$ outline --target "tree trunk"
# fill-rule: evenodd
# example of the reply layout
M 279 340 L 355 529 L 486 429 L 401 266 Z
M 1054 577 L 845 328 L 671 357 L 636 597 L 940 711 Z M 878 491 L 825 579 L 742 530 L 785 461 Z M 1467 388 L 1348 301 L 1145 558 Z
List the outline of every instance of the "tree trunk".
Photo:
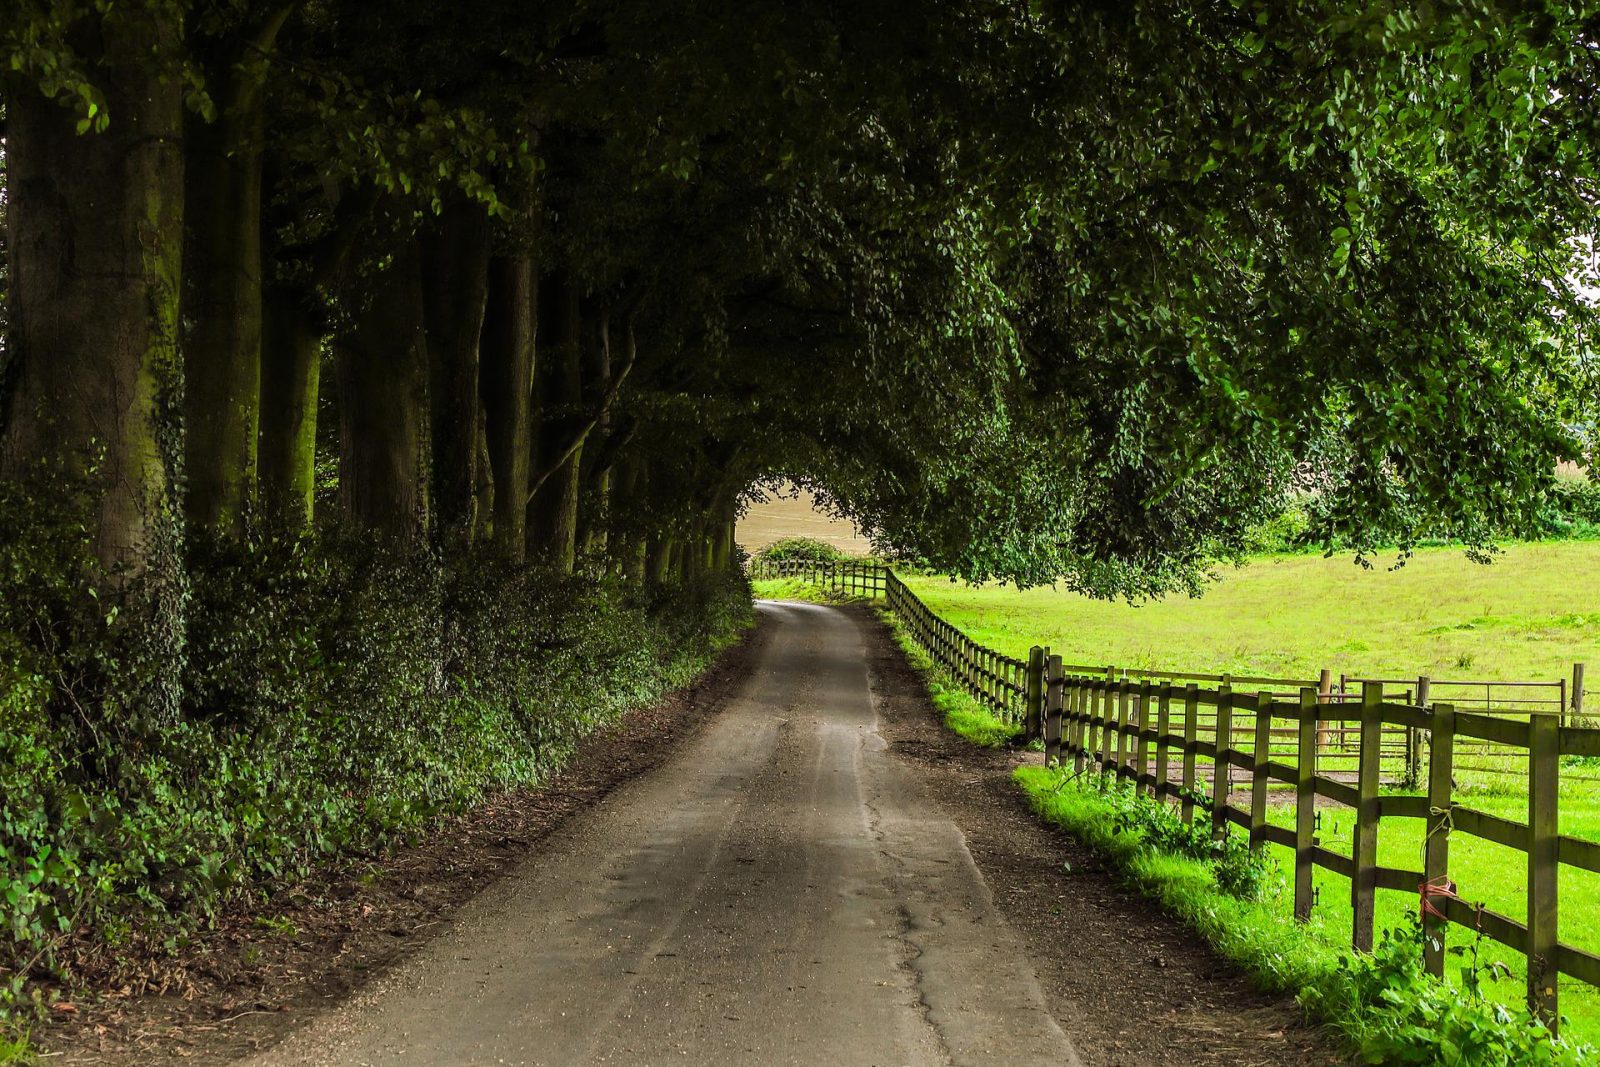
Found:
M 584 449 L 580 481 L 583 501 L 590 505 L 580 510 L 578 540 L 585 554 L 598 554 L 605 549 L 611 462 L 606 458 L 606 449 L 597 446 L 605 441 L 611 430 L 611 417 L 608 409 L 603 409 Z M 608 311 L 586 301 L 582 311 L 582 364 L 584 403 L 592 409 L 601 405 L 611 386 L 611 361 Z
M 649 539 L 646 554 L 646 572 L 649 580 L 658 584 L 670 580 L 674 573 L 674 558 L 678 549 L 672 538 L 664 536 L 654 536 Z
M 492 534 L 492 519 L 495 503 L 494 483 L 490 461 L 486 407 L 480 400 L 477 411 L 474 448 L 476 457 L 475 467 L 476 473 L 473 510 L 475 522 L 470 536 L 474 542 L 486 540 Z
M 102 42 L 104 52 L 87 56 L 91 77 L 104 92 L 110 124 L 104 132 L 76 133 L 76 114 L 28 85 L 17 83 L 8 96 L 7 144 L 10 277 L 9 352 L 0 376 L 0 475 L 19 479 L 54 473 L 91 477 L 95 493 L 94 540 L 100 561 L 130 577 L 155 568 L 176 576 L 181 546 L 181 525 L 172 496 L 182 453 L 178 332 L 183 234 L 183 89 L 173 70 L 161 70 L 182 40 L 182 18 L 137 5 L 120 13 L 113 33 L 85 21 L 83 37 Z
M 213 123 L 191 117 L 186 170 L 189 236 L 183 302 L 183 321 L 192 324 L 184 345 L 187 509 L 191 523 L 211 530 L 236 531 L 254 495 L 257 477 L 262 381 L 262 193 L 263 86 L 270 69 L 270 50 L 293 5 L 280 5 L 241 48 L 209 63 L 219 114 Z
M 628 458 L 619 462 L 612 486 L 609 508 L 612 518 L 612 553 L 617 562 L 617 571 L 626 581 L 643 582 L 646 573 L 647 557 L 647 544 L 639 528 L 638 516 L 635 512 L 643 464 L 643 460 Z
M 236 530 L 251 495 L 256 474 L 261 381 L 261 307 L 260 166 L 258 154 L 239 145 L 259 138 L 259 116 L 224 115 L 213 125 L 191 119 L 188 173 L 190 235 L 183 320 L 191 324 L 184 346 L 185 386 L 187 510 L 191 523 L 204 529 Z
M 486 311 L 482 337 L 481 391 L 485 410 L 489 465 L 494 484 L 493 541 L 500 556 L 518 563 L 526 559 L 529 474 L 533 451 L 532 422 L 532 398 L 535 345 L 537 276 L 529 256 L 494 257 L 489 266 Z
M 340 495 L 344 513 L 355 526 L 403 540 L 421 540 L 428 534 L 430 514 L 428 476 L 428 351 L 422 316 L 422 286 L 418 248 L 415 240 L 408 240 L 396 252 L 390 268 L 372 281 L 372 298 L 356 318 L 353 330 L 340 341 L 338 362 L 341 433 Z
M 554 275 L 541 284 L 539 320 L 537 326 L 539 357 L 536 378 L 539 402 L 538 467 L 558 464 L 533 498 L 530 519 L 530 554 L 539 556 L 562 573 L 571 573 L 575 564 L 582 447 L 569 451 L 581 420 L 583 398 L 581 324 L 577 289 L 566 275 Z
M 446 538 L 469 542 L 479 521 L 474 512 L 477 471 L 479 347 L 485 312 L 491 225 L 485 208 L 475 204 L 457 203 L 447 208 L 423 244 L 423 277 L 430 374 L 433 501 L 436 526 Z
M 273 285 L 266 292 L 262 344 L 261 410 L 258 444 L 260 491 L 264 512 L 303 528 L 310 524 L 313 514 L 316 473 L 316 442 L 323 335 L 319 314 L 308 308 L 302 295 Z
M 723 520 L 714 525 L 710 564 L 713 571 L 722 573 L 730 570 L 733 554 L 733 520 Z

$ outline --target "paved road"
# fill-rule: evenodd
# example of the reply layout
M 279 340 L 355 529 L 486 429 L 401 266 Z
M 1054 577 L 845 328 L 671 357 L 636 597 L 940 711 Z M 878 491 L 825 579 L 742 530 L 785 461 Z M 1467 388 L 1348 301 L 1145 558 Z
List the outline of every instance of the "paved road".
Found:
M 832 608 L 764 602 L 774 630 L 748 680 L 714 719 L 667 764 L 615 793 L 558 833 L 546 848 L 459 911 L 451 926 L 411 959 L 253 1064 L 819 1064 L 824 1065 L 1077 1064 L 1075 1050 L 1050 1015 L 1021 943 L 999 915 L 959 830 L 927 797 L 913 770 L 889 756 L 878 734 L 860 632 L 854 619 Z

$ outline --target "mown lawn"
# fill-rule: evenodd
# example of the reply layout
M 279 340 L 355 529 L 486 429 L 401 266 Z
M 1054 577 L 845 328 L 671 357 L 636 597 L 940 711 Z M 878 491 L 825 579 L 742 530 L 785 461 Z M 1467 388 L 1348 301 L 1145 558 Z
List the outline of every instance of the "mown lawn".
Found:
M 1147 668 L 1314 678 L 1323 666 L 1338 674 L 1502 680 L 1553 680 L 1570 676 L 1572 662 L 1589 661 L 1600 671 L 1600 542 L 1509 545 L 1491 566 L 1472 563 L 1456 550 L 1424 550 L 1399 570 L 1362 570 L 1345 558 L 1286 556 L 1264 558 L 1225 572 L 1200 600 L 1180 596 L 1141 606 L 1100 602 L 1060 590 L 963 586 L 935 576 L 905 579 L 930 607 L 976 639 L 1016 656 L 1041 643 L 1069 661 Z M 1451 839 L 1451 870 L 1463 898 L 1520 920 L 1525 918 L 1526 857 L 1516 851 L 1458 834 Z M 1600 953 L 1600 875 L 1562 868 L 1560 929 L 1563 941 Z M 1563 775 L 1561 832 L 1600 840 L 1600 769 L 1570 764 Z M 1511 820 L 1527 821 L 1526 801 L 1516 775 L 1461 774 L 1458 802 Z M 1600 1044 L 1600 992 L 1569 978 L 1562 981 L 1562 1008 L 1572 1036 Z M 1317 923 L 1334 940 L 1347 940 L 1350 918 L 1349 881 L 1331 872 L 1318 871 Z M 1424 826 L 1414 820 L 1385 820 L 1379 833 L 1380 863 L 1420 870 Z M 1509 1003 L 1521 999 L 1525 961 L 1521 954 L 1484 941 L 1479 962 L 1500 961 L 1512 972 L 1491 987 Z M 1321 843 L 1349 855 L 1352 811 L 1332 806 L 1321 811 Z M 1417 894 L 1379 891 L 1379 927 L 1398 925 L 1418 909 Z M 1451 945 L 1466 948 L 1474 939 L 1471 931 L 1453 927 Z M 1273 807 L 1271 818 L 1292 825 L 1293 806 Z M 1293 861 L 1286 849 L 1271 849 L 1287 873 Z M 1285 912 L 1293 907 L 1287 887 L 1276 900 Z M 1452 975 L 1471 955 L 1451 955 Z M 1590 696 L 1587 710 L 1600 713 L 1600 696 Z
M 1590 688 L 1600 689 L 1600 541 L 1507 545 L 1492 565 L 1475 564 L 1456 549 L 1422 549 L 1400 569 L 1360 568 L 1347 557 L 1272 556 L 1224 570 L 1200 599 L 1178 595 L 1143 605 L 1098 601 L 1050 587 L 1023 591 L 996 585 L 973 588 L 938 577 L 906 577 L 907 584 L 937 612 L 978 640 L 1018 656 L 1035 643 L 1045 644 L 1069 662 L 1314 679 L 1321 668 L 1368 677 L 1555 681 L 1570 676 L 1574 661 L 1594 661 Z

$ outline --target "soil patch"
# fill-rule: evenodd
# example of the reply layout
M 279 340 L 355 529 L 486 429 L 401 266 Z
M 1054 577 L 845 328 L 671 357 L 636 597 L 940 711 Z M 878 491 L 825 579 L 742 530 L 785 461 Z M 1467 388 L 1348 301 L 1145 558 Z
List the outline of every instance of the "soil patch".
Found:
M 1310 1025 L 1292 1000 L 1260 994 L 1243 975 L 1177 920 L 1118 884 L 1095 851 L 1039 823 L 1010 777 L 1015 766 L 1038 755 L 976 748 L 945 729 L 918 674 L 909 666 L 884 625 L 868 609 L 855 607 L 862 617 L 880 731 L 896 756 L 917 765 L 944 809 L 966 835 L 968 847 L 993 892 L 996 905 L 1023 938 L 1051 1009 L 1090 1067 L 1118 1065 L 1324 1065 L 1349 1063 Z
M 621 784 L 665 762 L 743 680 L 770 631 L 762 621 L 693 685 L 648 708 L 638 709 L 585 741 L 565 770 L 545 788 L 505 794 L 437 828 L 421 840 L 382 856 L 347 859 L 260 902 L 236 905 L 176 956 L 137 961 L 138 981 L 56 1001 L 49 1020 L 34 1030 L 33 1042 L 48 1053 L 47 1063 L 137 1065 L 227 1061 L 265 1048 L 416 950 L 462 904 L 537 849 L 541 839 Z

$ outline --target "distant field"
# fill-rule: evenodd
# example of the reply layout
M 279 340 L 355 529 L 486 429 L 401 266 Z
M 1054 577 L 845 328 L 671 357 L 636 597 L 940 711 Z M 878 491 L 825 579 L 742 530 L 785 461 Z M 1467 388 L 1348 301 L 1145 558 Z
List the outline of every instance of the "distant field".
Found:
M 769 544 L 785 538 L 802 536 L 818 539 L 849 555 L 866 556 L 873 550 L 870 542 L 859 534 L 853 524 L 830 517 L 816 508 L 812 494 L 801 490 L 797 500 L 774 500 L 752 507 L 748 515 L 737 523 L 735 540 L 752 554 Z
M 1070 662 L 1314 679 L 1322 667 L 1354 676 L 1478 680 L 1556 680 L 1570 677 L 1574 661 L 1590 662 L 1588 710 L 1600 708 L 1600 541 L 1509 545 L 1491 565 L 1474 564 L 1457 549 L 1422 549 L 1400 570 L 1362 569 L 1345 557 L 1273 556 L 1229 570 L 1197 600 L 1180 595 L 1140 606 L 1104 602 L 1049 588 L 1022 591 L 994 585 L 973 588 L 938 577 L 907 578 L 907 583 L 937 612 L 981 642 L 1021 656 L 1037 641 Z

